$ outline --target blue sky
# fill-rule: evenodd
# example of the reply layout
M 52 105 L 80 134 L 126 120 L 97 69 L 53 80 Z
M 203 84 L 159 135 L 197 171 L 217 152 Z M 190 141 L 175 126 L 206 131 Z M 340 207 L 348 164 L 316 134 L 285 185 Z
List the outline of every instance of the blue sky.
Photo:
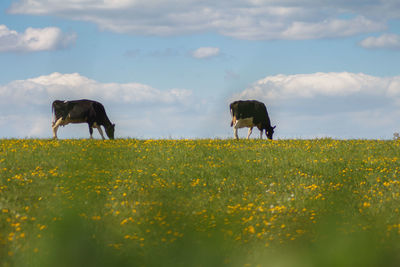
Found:
M 346 138 L 392 138 L 394 132 L 400 132 L 400 2 L 393 0 L 368 1 L 284 0 L 208 1 L 132 0 L 1 0 L 0 6 L 0 138 L 52 137 L 50 103 L 56 99 L 69 100 L 83 98 L 98 100 L 104 104 L 111 120 L 116 124 L 116 137 L 151 138 L 228 138 L 233 136 L 228 106 L 231 101 L 238 99 L 258 99 L 266 104 L 273 124 L 277 125 L 275 138 L 308 138 L 323 137 Z M 59 138 L 88 138 L 88 128 L 83 125 L 69 125 L 59 130 Z M 248 130 L 239 130 L 239 135 L 243 138 Z

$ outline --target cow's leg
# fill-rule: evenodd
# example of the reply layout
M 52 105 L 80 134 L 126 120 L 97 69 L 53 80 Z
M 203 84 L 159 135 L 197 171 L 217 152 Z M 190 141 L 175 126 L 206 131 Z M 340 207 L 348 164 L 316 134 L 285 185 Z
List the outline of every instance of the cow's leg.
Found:
M 59 127 L 63 121 L 63 120 L 64 119 L 60 118 L 54 123 L 53 123 L 52 127 L 53 135 L 53 139 L 57 139 L 57 132 Z
M 93 139 L 93 128 L 91 124 L 88 124 L 89 126 L 90 139 Z
M 248 140 L 252 132 L 253 127 L 249 127 L 247 138 Z
M 264 139 L 262 137 L 263 133 L 263 129 L 261 130 L 260 131 L 260 139 Z
M 239 139 L 238 136 L 238 131 L 237 122 L 236 122 L 233 128 L 234 130 L 234 137 L 237 141 Z
M 98 126 L 94 125 L 95 128 L 97 128 L 103 140 L 105 140 L 105 138 L 103 134 L 103 132 L 101 128 L 101 126 Z

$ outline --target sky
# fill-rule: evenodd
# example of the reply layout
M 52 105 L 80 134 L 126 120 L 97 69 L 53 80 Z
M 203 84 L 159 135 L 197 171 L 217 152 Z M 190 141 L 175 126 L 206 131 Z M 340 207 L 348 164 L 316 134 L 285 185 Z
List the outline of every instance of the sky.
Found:
M 392 139 L 394 133 L 400 131 L 400 1 L 393 0 L 178 0 L 0 0 L 0 138 L 52 138 L 51 102 L 57 100 L 93 99 L 102 102 L 111 121 L 116 124 L 115 138 L 233 138 L 233 130 L 230 126 L 229 104 L 235 100 L 255 99 L 265 103 L 273 126 L 276 125 L 274 138 L 281 139 L 291 138 Z M 62 126 L 57 133 L 59 138 L 89 138 L 87 124 Z M 246 138 L 247 129 L 239 129 L 239 137 Z M 255 128 L 252 138 L 259 138 L 259 133 Z M 101 138 L 96 131 L 93 137 Z

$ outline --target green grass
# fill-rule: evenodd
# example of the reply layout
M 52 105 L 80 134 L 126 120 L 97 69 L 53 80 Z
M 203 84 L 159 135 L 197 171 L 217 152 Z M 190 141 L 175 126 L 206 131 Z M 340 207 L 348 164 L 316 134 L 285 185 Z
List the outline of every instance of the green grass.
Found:
M 0 263 L 4 266 L 232 266 L 396 266 L 400 263 L 399 249 L 400 217 L 400 182 L 399 177 L 400 141 L 358 140 L 340 141 L 331 139 L 266 141 L 262 140 L 144 140 L 124 139 L 112 141 L 86 140 L 4 140 L 0 141 Z

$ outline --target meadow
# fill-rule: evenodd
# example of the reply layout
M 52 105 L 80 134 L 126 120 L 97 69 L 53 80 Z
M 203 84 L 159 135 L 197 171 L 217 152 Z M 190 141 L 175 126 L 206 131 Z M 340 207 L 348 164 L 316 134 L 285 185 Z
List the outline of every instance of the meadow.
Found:
M 400 262 L 400 141 L 388 140 L 343 140 L 325 139 L 303 140 L 216 140 L 210 139 L 188 140 L 139 140 L 133 139 L 91 140 L 1 139 L 0 145 L 0 266 L 398 266 Z

